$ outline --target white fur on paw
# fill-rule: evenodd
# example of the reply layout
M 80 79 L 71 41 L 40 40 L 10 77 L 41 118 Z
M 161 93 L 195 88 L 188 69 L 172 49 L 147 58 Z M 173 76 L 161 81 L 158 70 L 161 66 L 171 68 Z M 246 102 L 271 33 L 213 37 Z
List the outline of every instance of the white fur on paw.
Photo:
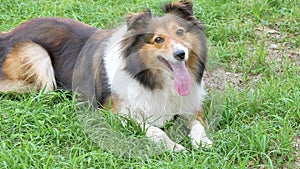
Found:
M 191 130 L 189 136 L 192 140 L 192 145 L 193 147 L 198 149 L 200 144 L 203 147 L 210 147 L 212 146 L 212 142 L 206 135 L 204 127 L 202 126 L 200 122 L 196 121 L 195 121 L 191 123 Z
M 197 149 L 198 149 L 200 145 L 203 147 L 210 148 L 212 146 L 213 142 L 207 137 L 204 137 L 202 138 L 198 141 L 197 141 L 193 139 L 192 142 L 192 146 Z
M 178 144 L 174 142 L 170 139 L 171 140 L 165 140 L 161 142 L 167 150 L 177 152 L 184 152 L 186 151 L 185 147 L 184 147 L 180 144 Z
M 146 136 L 150 138 L 153 142 L 162 144 L 163 145 L 164 145 L 167 150 L 174 151 L 176 152 L 185 151 L 185 149 L 182 145 L 178 144 L 177 144 L 168 137 L 166 133 L 162 130 L 156 127 L 152 126 L 151 126 L 147 129 Z
M 186 152 L 185 146 L 184 148 L 181 144 L 175 144 L 175 147 L 172 149 L 176 152 Z

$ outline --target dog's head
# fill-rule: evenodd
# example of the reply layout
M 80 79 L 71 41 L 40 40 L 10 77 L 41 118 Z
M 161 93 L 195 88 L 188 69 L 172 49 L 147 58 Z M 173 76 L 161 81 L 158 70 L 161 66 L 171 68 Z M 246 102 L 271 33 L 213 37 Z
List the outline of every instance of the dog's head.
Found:
M 197 20 L 193 13 L 193 5 L 191 1 L 183 0 L 183 1 L 172 3 L 167 3 L 163 6 L 164 16 L 157 17 L 153 17 L 149 9 L 143 12 L 135 14 L 131 14 L 127 16 L 127 33 L 122 43 L 123 45 L 123 54 L 126 61 L 126 65 L 125 70 L 127 71 L 144 86 L 152 90 L 159 87 L 161 89 L 165 87 L 165 75 L 170 74 L 174 80 L 175 88 L 180 95 L 185 96 L 189 94 L 193 83 L 201 83 L 206 61 L 206 42 L 203 27 L 199 20 Z

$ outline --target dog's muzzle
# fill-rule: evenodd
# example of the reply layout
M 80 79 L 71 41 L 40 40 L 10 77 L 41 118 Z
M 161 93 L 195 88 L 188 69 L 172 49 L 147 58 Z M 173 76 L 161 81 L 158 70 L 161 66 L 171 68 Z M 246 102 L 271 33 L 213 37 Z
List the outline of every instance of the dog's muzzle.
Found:
M 185 58 L 185 51 L 183 50 L 178 50 L 174 52 L 173 55 L 175 59 L 179 61 L 183 61 Z

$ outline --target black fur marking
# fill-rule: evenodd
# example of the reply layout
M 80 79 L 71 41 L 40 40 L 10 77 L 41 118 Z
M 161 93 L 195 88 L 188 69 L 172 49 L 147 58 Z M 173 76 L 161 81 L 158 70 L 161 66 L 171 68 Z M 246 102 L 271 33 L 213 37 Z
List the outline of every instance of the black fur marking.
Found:
M 191 28 L 195 28 L 193 29 L 188 30 L 191 34 L 196 35 L 196 40 L 197 38 L 198 42 L 197 48 L 196 46 L 192 52 L 197 56 L 197 66 L 193 69 L 196 69 L 196 74 L 194 75 L 197 83 L 201 83 L 206 66 L 207 58 L 207 51 L 206 42 L 206 38 L 202 30 L 198 29 L 196 28 L 198 27 L 190 26 Z
M 134 30 L 139 31 L 144 30 L 145 26 L 152 17 L 151 10 L 149 9 L 144 10 L 146 11 L 137 14 L 133 14 L 129 15 L 126 17 L 127 23 L 127 29 L 130 30 Z
M 104 104 L 111 94 L 111 90 L 108 84 L 108 80 L 106 72 L 104 65 L 104 61 L 103 59 L 106 46 L 106 42 L 112 32 L 108 31 L 99 31 L 92 35 L 82 49 L 78 57 L 77 63 L 74 69 L 73 80 L 73 90 L 77 90 L 85 97 L 84 100 L 89 100 L 93 103 L 95 107 L 98 107 L 97 100 L 100 105 Z
M 196 81 L 197 83 L 201 83 L 201 79 L 202 80 L 205 68 L 205 62 L 199 60 L 198 63 L 198 67 L 196 73 L 197 71 Z
M 200 30 L 204 31 L 204 28 L 200 21 L 194 16 L 193 8 L 193 4 L 191 1 L 187 0 L 182 0 L 182 1 L 175 3 L 169 2 L 171 3 L 166 3 L 162 8 L 164 12 L 164 13 L 168 13 L 176 16 L 186 20 L 187 21 L 191 23 L 195 26 L 199 28 Z
M 105 67 L 104 58 L 103 60 L 105 45 L 102 45 L 102 49 L 100 54 L 99 52 L 99 57 L 101 57 L 100 64 L 98 64 L 103 66 L 99 67 L 101 66 L 98 66 L 98 68 L 95 81 L 96 85 L 95 89 L 96 97 L 97 100 L 100 105 L 104 105 L 107 101 L 109 98 L 111 94 L 111 88 L 108 84 L 108 79 Z M 99 43 L 99 47 L 100 45 L 102 43 Z
M 196 34 L 199 41 L 199 48 L 196 54 L 198 56 L 197 63 L 198 66 L 196 68 L 197 75 L 196 76 L 196 82 L 201 83 L 206 66 L 207 58 L 207 51 L 206 42 L 206 38 L 202 30 L 196 29 L 195 28 L 194 33 L 192 30 L 191 34 L 192 32 L 195 36 Z
M 152 27 L 149 27 L 151 21 L 152 23 L 152 16 L 151 12 L 148 8 L 147 10 L 138 14 L 134 14 L 127 16 L 127 36 L 122 40 L 123 49 L 122 53 L 126 62 L 125 70 L 135 79 L 146 88 L 152 90 L 157 89 L 161 89 L 163 85 L 162 84 L 162 79 L 157 78 L 154 72 L 146 66 L 143 62 L 139 52 L 143 45 L 150 42 L 151 38 L 154 36 Z
M 173 13 L 183 18 L 188 18 L 188 17 L 193 15 L 193 5 L 191 1 L 186 0 L 182 0 L 182 1 L 174 3 L 173 2 L 167 3 L 162 7 L 163 11 L 166 13 Z
M 1 34 L 0 32 L 0 78 L 4 76 L 3 73 L 2 68 L 5 58 L 6 54 L 8 50 L 7 49 L 7 41 L 5 37 L 5 34 Z
M 147 68 L 147 67 L 143 62 L 140 55 L 139 50 L 144 45 L 142 44 L 148 43 L 153 36 L 153 34 L 151 33 L 144 33 L 146 34 L 141 34 L 133 35 L 129 37 L 124 39 L 122 43 L 126 45 L 124 48 L 123 53 L 124 57 L 126 61 L 126 65 L 124 69 L 134 78 L 141 84 L 146 88 L 152 90 L 159 88 L 160 89 L 162 88 L 161 79 L 158 79 L 151 69 Z

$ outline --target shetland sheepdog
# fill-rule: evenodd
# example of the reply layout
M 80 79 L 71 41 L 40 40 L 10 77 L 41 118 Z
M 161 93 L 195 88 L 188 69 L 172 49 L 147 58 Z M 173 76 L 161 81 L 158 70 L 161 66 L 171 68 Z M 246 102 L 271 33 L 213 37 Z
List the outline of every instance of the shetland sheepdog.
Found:
M 87 100 L 91 102 L 96 106 L 110 107 L 113 112 L 129 115 L 144 127 L 147 136 L 156 143 L 163 143 L 167 149 L 178 151 L 186 150 L 183 146 L 172 141 L 162 129 L 165 123 L 171 120 L 176 116 L 181 116 L 187 120 L 192 144 L 196 149 L 201 145 L 211 145 L 212 143 L 206 135 L 203 122 L 202 105 L 205 94 L 203 86 L 203 76 L 205 68 L 207 54 L 206 39 L 203 26 L 193 13 L 193 3 L 188 0 L 167 3 L 162 6 L 164 16 L 153 16 L 148 8 L 144 12 L 129 14 L 126 18 L 126 24 L 114 30 L 106 30 L 95 28 L 75 20 L 64 18 L 36 18 L 23 23 L 8 33 L 0 32 L 0 92 L 29 92 L 33 90 L 43 90 L 47 92 L 58 88 L 79 92 Z

